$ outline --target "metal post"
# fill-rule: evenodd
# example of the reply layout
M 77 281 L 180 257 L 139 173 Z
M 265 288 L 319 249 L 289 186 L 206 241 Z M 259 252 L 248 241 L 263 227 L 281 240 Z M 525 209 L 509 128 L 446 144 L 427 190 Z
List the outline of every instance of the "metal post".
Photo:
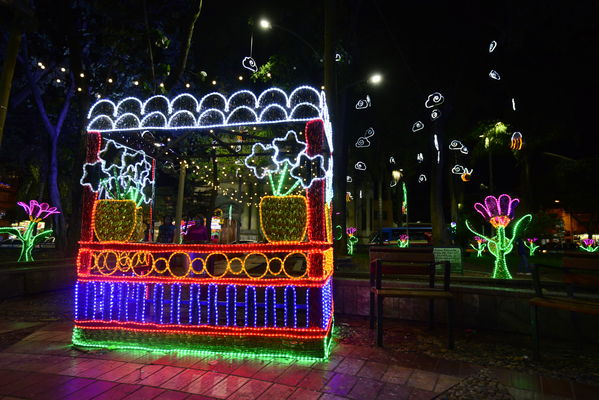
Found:
M 181 225 L 182 214 L 184 195 L 184 190 L 186 174 L 187 163 L 183 160 L 180 164 L 179 178 L 177 199 L 175 217 L 175 226 L 174 243 L 180 243 L 181 235 Z

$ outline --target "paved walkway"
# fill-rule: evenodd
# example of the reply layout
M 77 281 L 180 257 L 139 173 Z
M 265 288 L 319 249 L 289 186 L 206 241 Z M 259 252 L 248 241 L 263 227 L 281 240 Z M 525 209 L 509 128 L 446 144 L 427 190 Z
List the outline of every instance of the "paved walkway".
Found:
M 287 399 L 421 399 L 446 398 L 444 392 L 464 379 L 479 372 L 481 367 L 471 364 L 402 353 L 396 354 L 370 346 L 336 345 L 328 362 L 310 363 L 285 359 L 247 359 L 233 360 L 216 357 L 191 357 L 134 351 L 83 352 L 70 347 L 72 323 L 61 322 L 35 325 L 9 322 L 0 324 L 0 333 L 32 328 L 36 331 L 0 351 L 0 393 L 1 399 L 163 399 L 266 399 L 270 400 Z M 599 388 L 558 379 L 518 373 L 506 369 L 490 368 L 490 374 L 508 389 L 515 399 L 599 399 Z

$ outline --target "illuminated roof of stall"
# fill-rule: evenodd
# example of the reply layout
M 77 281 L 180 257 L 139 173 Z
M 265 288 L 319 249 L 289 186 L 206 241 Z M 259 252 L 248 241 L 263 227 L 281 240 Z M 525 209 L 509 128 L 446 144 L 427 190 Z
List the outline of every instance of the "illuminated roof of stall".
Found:
M 319 118 L 328 123 L 329 119 L 324 92 L 308 86 L 301 86 L 288 93 L 278 88 L 270 88 L 257 95 L 247 90 L 239 90 L 228 97 L 215 91 L 199 98 L 187 93 L 180 94 L 171 99 L 161 95 L 152 96 L 144 101 L 134 97 L 128 97 L 116 102 L 109 99 L 101 99 L 92 106 L 87 116 L 89 122 L 87 128 L 88 132 L 142 132 L 146 130 L 193 130 L 269 124 L 303 122 Z

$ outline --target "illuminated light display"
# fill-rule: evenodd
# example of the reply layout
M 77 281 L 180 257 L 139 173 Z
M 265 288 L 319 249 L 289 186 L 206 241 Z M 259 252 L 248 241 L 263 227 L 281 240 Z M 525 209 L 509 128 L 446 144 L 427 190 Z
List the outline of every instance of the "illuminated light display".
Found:
M 247 56 L 249 57 L 244 57 L 244 59 L 242 61 L 242 66 L 247 69 L 255 73 L 258 69 L 256 61 L 252 58 L 254 57 Z
M 373 128 L 371 127 L 366 130 L 366 131 L 363 137 L 359 137 L 355 145 L 355 147 L 360 148 L 369 147 L 371 143 L 368 139 L 373 136 L 374 136 L 375 132 Z
M 474 240 L 477 244 L 476 246 L 472 244 L 470 244 L 470 248 L 471 246 L 477 253 L 477 257 L 482 257 L 484 251 L 486 247 L 486 241 L 485 239 L 480 237 L 481 236 L 474 236 Z
M 471 172 L 466 172 L 460 175 L 462 181 L 465 182 L 469 182 L 471 180 L 471 176 L 472 170 L 469 171 Z
M 455 164 L 451 171 L 453 173 L 451 174 L 462 175 L 471 175 L 473 171 L 473 169 L 469 169 L 458 164 Z
M 511 99 L 512 107 L 513 111 L 516 111 L 516 103 L 515 98 L 513 98 Z
M 185 93 L 177 96 L 171 100 L 161 95 L 153 96 L 143 102 L 133 96 L 115 103 L 107 99 L 98 100 L 91 108 L 88 114 L 89 123 L 87 131 L 114 132 L 140 131 L 152 129 L 160 130 L 199 129 L 245 125 L 255 125 L 276 124 L 286 122 L 306 122 L 319 118 L 328 121 L 328 113 L 325 102 L 324 94 L 309 86 L 299 86 L 288 95 L 279 88 L 270 88 L 261 93 L 259 97 L 246 90 L 237 91 L 227 98 L 222 94 L 215 92 L 206 95 L 198 101 L 193 95 Z M 133 110 L 124 118 L 125 110 Z M 141 111 L 137 108 L 141 103 Z
M 516 151 L 521 150 L 523 146 L 523 138 L 521 133 L 519 132 L 514 132 L 511 137 L 510 144 L 510 149 Z
M 371 101 L 369 95 L 368 96 L 367 94 L 365 99 L 361 99 L 356 103 L 355 108 L 359 110 L 361 109 L 365 109 L 371 106 Z
M 536 251 L 540 246 L 535 244 L 538 240 L 538 238 L 534 237 L 532 238 L 526 238 L 523 242 L 525 246 L 529 249 L 529 256 L 534 256 L 534 254 Z
M 347 193 L 346 191 L 346 202 L 348 203 L 352 201 L 353 199 L 352 193 L 348 191 Z
M 303 240 L 307 230 L 308 222 L 308 206 L 306 196 L 263 196 L 260 202 L 260 223 L 262 231 L 266 239 L 270 242 L 290 241 L 295 242 Z
M 467 147 L 465 146 L 463 146 L 459 151 L 463 154 L 467 155 L 468 153 L 469 155 L 469 151 Z
M 367 167 L 365 163 L 361 161 L 358 161 L 355 165 L 355 169 L 357 170 L 364 171 L 368 168 Z
M 492 53 L 495 49 L 497 45 L 497 42 L 494 40 L 490 42 L 488 51 L 490 52 L 488 53 Z
M 423 153 L 418 153 L 416 158 L 417 158 L 418 163 L 422 163 L 424 160 Z
M 424 124 L 420 121 L 416 121 L 412 126 L 412 132 L 416 132 L 422 130 L 424 128 Z
M 56 207 L 51 207 L 46 203 L 39 203 L 35 200 L 30 200 L 29 204 L 22 202 L 16 203 L 23 208 L 29 217 L 29 223 L 24 230 L 14 227 L 0 227 L 0 233 L 6 233 L 15 236 L 21 243 L 21 251 L 17 262 L 29 262 L 34 260 L 32 254 L 34 248 L 40 241 L 50 236 L 53 232 L 51 229 L 37 232 L 37 224 L 51 215 L 60 213 Z
M 434 134 L 433 136 L 434 146 L 436 150 L 437 156 L 437 164 L 441 163 L 440 162 L 440 148 L 437 134 Z
M 508 194 L 502 194 L 497 198 L 494 196 L 486 196 L 484 203 L 476 203 L 474 206 L 475 210 L 488 222 L 495 228 L 496 235 L 492 237 L 485 236 L 475 231 L 466 219 L 466 226 L 472 233 L 481 238 L 486 240 L 488 249 L 495 258 L 494 269 L 492 274 L 492 278 L 507 279 L 511 279 L 512 277 L 507 266 L 506 257 L 513 249 L 513 242 L 518 235 L 520 225 L 524 222 L 530 222 L 533 217 L 529 214 L 525 215 L 512 224 L 511 238 L 506 235 L 506 228 L 514 218 L 515 209 L 519 203 L 519 199 L 512 199 Z
M 418 183 L 422 183 L 427 181 L 427 178 L 425 174 L 420 174 L 418 178 Z
M 441 116 L 441 111 L 436 109 L 433 109 L 430 115 L 431 120 L 433 121 L 437 119 Z
M 593 253 L 599 250 L 599 246 L 597 246 L 595 240 L 593 239 L 587 238 L 581 240 L 581 244 L 579 248 L 584 251 Z
M 444 102 L 444 98 L 442 94 L 438 92 L 433 92 L 435 93 L 430 94 L 425 102 L 425 107 L 428 108 L 433 108 L 439 105 L 440 105 Z
M 133 200 L 138 207 L 143 203 L 148 204 L 152 201 L 155 180 L 152 175 L 152 167 L 153 159 L 140 150 L 135 150 L 109 139 L 98 154 L 99 159 L 92 163 L 85 163 L 83 167 L 83 174 L 80 180 L 81 185 L 89 187 L 93 192 L 98 193 L 98 198 L 102 199 L 123 200 Z
M 355 235 L 357 231 L 357 228 L 353 227 L 349 227 L 346 229 L 347 237 L 347 251 L 348 255 L 352 255 L 354 254 L 355 246 L 359 240 Z
M 389 163 L 392 164 L 396 164 L 395 160 L 393 156 L 392 155 L 389 159 Z
M 458 140 L 453 140 L 450 142 L 449 149 L 450 150 L 460 150 L 464 148 L 464 146 L 462 142 Z
M 371 143 L 370 142 L 367 138 L 363 137 L 359 137 L 355 144 L 356 149 L 357 148 L 361 148 L 370 147 Z
M 105 100 L 94 105 L 89 114 L 87 164 L 96 166 L 84 176 L 84 219 L 77 264 L 78 278 L 75 293 L 75 326 L 72 343 L 87 347 L 131 348 L 198 354 L 225 354 L 236 357 L 291 356 L 302 359 L 324 359 L 330 353 L 333 319 L 332 275 L 333 271 L 332 228 L 331 218 L 333 134 L 323 93 L 304 85 L 289 94 L 280 89 L 270 88 L 257 96 L 246 89 L 227 96 L 214 92 L 200 98 L 185 93 L 170 100 L 164 96 L 154 96 L 144 101 L 132 98 L 115 103 Z M 124 175 L 151 179 L 152 185 L 143 192 L 152 202 L 154 171 L 145 173 L 145 164 L 128 157 L 119 163 L 120 158 L 107 155 L 122 150 L 122 145 L 101 136 L 109 132 L 148 134 L 154 129 L 190 129 L 199 131 L 215 127 L 280 124 L 284 126 L 296 122 L 305 122 L 304 143 L 294 131 L 266 143 L 254 144 L 250 156 L 244 159 L 247 172 L 270 182 L 274 196 L 261 196 L 260 209 L 261 226 L 269 243 L 226 244 L 163 244 L 147 242 L 136 243 L 123 240 L 98 241 L 93 234 L 101 224 L 93 212 L 100 202 L 126 200 L 112 195 L 117 185 L 107 186 L 101 179 Z M 268 220 L 275 220 L 295 207 L 299 208 L 279 222 L 283 237 L 264 229 Z M 285 179 L 294 179 L 291 185 L 285 185 Z M 303 195 L 289 195 L 295 190 Z M 119 170 L 110 166 L 117 162 Z M 124 149 L 132 157 L 134 152 Z
M 346 182 L 348 183 L 352 183 L 353 181 L 352 177 L 351 176 L 347 176 L 346 178 Z
M 401 234 L 398 239 L 397 242 L 398 247 L 402 248 L 406 248 L 409 247 L 409 235 L 405 234 Z
M 496 80 L 500 80 L 501 78 L 498 72 L 494 70 L 491 70 L 489 73 L 489 77 L 492 79 Z
M 407 186 L 405 182 L 402 182 L 402 206 L 401 210 L 402 214 L 407 215 L 408 211 L 408 205 L 407 190 Z

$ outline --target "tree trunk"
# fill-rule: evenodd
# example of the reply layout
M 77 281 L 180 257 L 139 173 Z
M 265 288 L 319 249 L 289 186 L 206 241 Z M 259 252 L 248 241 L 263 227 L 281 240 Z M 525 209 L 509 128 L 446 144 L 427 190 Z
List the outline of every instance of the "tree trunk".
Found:
M 438 246 L 446 245 L 449 243 L 446 225 L 443 198 L 443 181 L 444 173 L 443 169 L 444 163 L 443 151 L 439 151 L 439 159 L 437 159 L 437 151 L 435 147 L 433 153 L 431 171 L 430 202 L 430 210 L 432 229 L 433 245 Z M 443 137 L 437 128 L 439 124 L 433 124 L 433 131 L 436 132 L 439 149 L 443 149 L 444 144 Z
M 51 205 L 62 211 L 63 210 L 61 202 L 60 193 L 58 183 L 58 168 L 57 145 L 59 135 L 56 132 L 51 139 L 50 158 L 50 165 L 48 177 L 49 183 L 49 192 Z M 66 226 L 64 214 L 62 212 L 58 214 L 54 214 L 54 232 L 56 239 L 56 245 L 61 251 L 65 249 L 66 243 Z

